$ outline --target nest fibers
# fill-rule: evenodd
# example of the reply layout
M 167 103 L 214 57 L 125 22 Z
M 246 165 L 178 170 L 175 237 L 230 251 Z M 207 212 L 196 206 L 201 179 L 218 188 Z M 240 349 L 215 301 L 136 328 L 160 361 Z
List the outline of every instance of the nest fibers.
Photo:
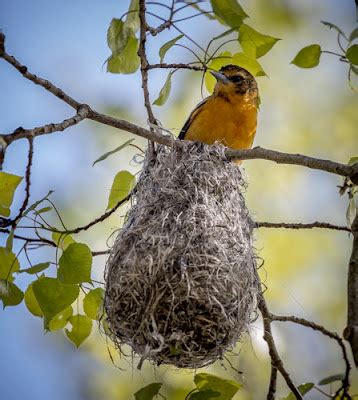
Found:
M 235 345 L 254 317 L 259 284 L 257 279 L 255 258 L 252 245 L 253 222 L 246 207 L 242 193 L 245 184 L 239 167 L 225 158 L 223 145 L 210 146 L 186 141 L 180 148 L 157 147 L 155 157 L 148 153 L 134 193 L 134 204 L 128 214 L 127 221 L 119 233 L 112 250 L 106 268 L 106 284 L 105 307 L 109 329 L 116 345 L 128 344 L 141 358 L 140 366 L 145 358 L 157 364 L 166 363 L 178 367 L 197 368 L 211 363 L 222 357 L 224 352 Z

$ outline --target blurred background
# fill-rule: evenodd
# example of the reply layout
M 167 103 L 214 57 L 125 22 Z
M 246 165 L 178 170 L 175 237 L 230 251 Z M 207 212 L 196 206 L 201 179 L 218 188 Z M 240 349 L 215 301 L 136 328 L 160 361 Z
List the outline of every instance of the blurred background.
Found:
M 258 31 L 283 39 L 260 61 L 269 77 L 258 78 L 261 95 L 261 108 L 255 144 L 272 149 L 330 159 L 344 163 L 357 152 L 357 96 L 347 84 L 347 66 L 332 55 L 322 54 L 320 66 L 306 71 L 289 64 L 300 48 L 316 42 L 325 50 L 337 51 L 336 34 L 321 24 L 320 20 L 333 22 L 349 35 L 355 26 L 355 6 L 353 0 L 270 0 L 240 0 L 249 17 L 247 23 Z M 146 126 L 139 72 L 131 75 L 113 75 L 106 72 L 105 62 L 110 53 L 106 43 L 106 32 L 112 17 L 119 18 L 128 8 L 128 0 L 84 1 L 0 0 L 0 28 L 6 35 L 6 48 L 34 73 L 49 80 L 79 101 L 90 105 L 96 110 Z M 120 358 L 96 329 L 79 351 L 61 333 L 44 335 L 41 320 L 31 315 L 23 304 L 0 311 L 0 385 L 2 399 L 128 400 L 141 387 L 155 381 L 164 383 L 163 394 L 170 400 L 182 400 L 193 387 L 193 371 L 181 371 L 166 367 L 154 368 L 147 364 L 139 372 L 128 348 L 128 358 Z M 260 229 L 256 231 L 256 249 L 265 262 L 261 271 L 271 311 L 278 314 L 295 314 L 325 325 L 328 329 L 341 333 L 346 324 L 346 281 L 352 238 L 345 232 L 314 230 L 297 231 Z M 147 144 L 138 137 L 91 122 L 83 122 L 65 132 L 42 136 L 35 141 L 31 201 L 39 199 L 51 189 L 55 191 L 52 197 L 69 229 L 86 223 L 104 212 L 114 175 L 123 168 L 137 173 L 141 167 L 133 158 L 139 151 L 131 147 L 92 167 L 93 160 L 132 137 L 142 149 Z M 337 186 L 342 184 L 340 177 L 295 166 L 277 165 L 268 161 L 253 160 L 244 163 L 249 182 L 246 198 L 250 210 L 257 221 L 290 222 L 324 221 L 345 226 L 348 198 L 339 196 Z M 20 126 L 29 128 L 63 120 L 74 113 L 69 107 L 39 87 L 24 79 L 10 66 L 0 59 L 0 131 L 7 134 Z M 317 382 L 328 375 L 343 372 L 344 366 L 339 348 L 320 334 L 288 323 L 274 323 L 273 327 L 280 354 L 296 383 Z M 252 324 L 250 334 L 229 358 L 233 368 L 227 363 L 218 363 L 203 370 L 228 379 L 236 379 L 245 384 L 245 390 L 240 390 L 236 399 L 265 399 L 270 371 L 266 345 L 262 338 L 261 320 Z M 201 72 L 179 71 L 173 76 L 171 96 L 163 107 L 154 107 L 155 114 L 165 127 L 177 134 L 190 111 L 201 99 Z M 90 231 L 75 236 L 76 240 L 86 243 L 94 250 L 105 250 L 113 241 L 112 233 L 120 226 L 125 210 L 120 209 L 116 214 Z M 205 47 L 212 35 L 221 33 L 224 28 L 202 16 L 178 25 Z M 23 176 L 27 159 L 27 141 L 21 140 L 11 145 L 6 154 L 4 171 Z M 158 50 L 162 44 L 178 35 L 172 29 L 148 40 L 147 49 L 150 62 L 159 62 Z M 151 100 L 156 99 L 169 71 L 156 70 L 149 73 Z M 174 47 L 167 55 L 166 62 L 189 62 L 194 60 L 188 51 Z M 55 256 L 48 249 L 32 252 L 32 262 L 41 262 Z M 96 280 L 102 281 L 105 257 L 95 257 Z M 24 184 L 16 192 L 14 210 L 21 204 Z M 16 280 L 23 290 L 28 286 L 29 279 L 21 276 Z M 289 391 L 280 379 L 278 399 Z M 353 371 L 353 393 L 358 393 L 357 373 Z M 149 11 L 162 15 L 164 9 L 152 4 Z M 149 24 L 156 27 L 161 21 L 149 16 Z M 321 399 L 321 395 L 315 390 L 307 399 Z M 197 13 L 188 7 L 181 17 Z M 227 49 L 237 52 L 240 46 L 231 44 Z M 27 267 L 27 260 L 21 257 L 22 269 Z M 54 216 L 48 220 L 58 224 Z M 1 235 L 0 246 L 6 239 Z

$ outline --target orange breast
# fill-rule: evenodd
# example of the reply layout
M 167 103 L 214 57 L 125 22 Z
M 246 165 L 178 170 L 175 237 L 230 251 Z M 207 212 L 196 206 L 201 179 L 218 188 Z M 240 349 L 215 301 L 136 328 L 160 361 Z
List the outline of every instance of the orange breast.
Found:
M 235 149 L 244 149 L 252 147 L 253 142 L 256 131 L 257 119 L 257 107 L 250 101 L 243 96 L 236 95 L 228 97 L 214 96 L 210 97 L 197 112 L 193 117 L 192 121 L 185 135 L 185 139 L 195 141 L 199 141 L 211 144 L 217 141 L 228 147 Z

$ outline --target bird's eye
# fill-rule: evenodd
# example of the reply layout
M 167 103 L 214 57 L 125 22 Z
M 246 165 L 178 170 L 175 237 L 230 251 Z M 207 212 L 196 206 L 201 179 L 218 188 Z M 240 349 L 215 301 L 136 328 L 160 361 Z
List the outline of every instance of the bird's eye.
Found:
M 235 75 L 237 76 L 233 76 L 230 78 L 232 82 L 237 83 L 241 82 L 243 79 L 240 75 Z

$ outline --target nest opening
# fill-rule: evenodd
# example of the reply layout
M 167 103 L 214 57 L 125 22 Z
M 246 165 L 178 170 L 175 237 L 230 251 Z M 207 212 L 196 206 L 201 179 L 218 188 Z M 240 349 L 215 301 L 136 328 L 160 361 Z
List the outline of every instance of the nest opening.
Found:
M 225 351 L 232 348 L 247 330 L 250 323 L 255 317 L 256 299 L 259 291 L 252 235 L 254 225 L 244 201 L 243 192 L 246 186 L 240 167 L 226 159 L 223 146 L 183 142 L 183 146 L 170 148 L 158 145 L 155 149 L 155 154 L 148 152 L 134 194 L 133 206 L 128 213 L 126 222 L 118 234 L 106 266 L 106 283 L 105 306 L 107 322 L 112 340 L 118 347 L 127 343 L 141 358 L 141 364 L 145 358 L 157 364 L 163 363 L 188 368 L 197 368 L 211 363 L 222 357 Z

